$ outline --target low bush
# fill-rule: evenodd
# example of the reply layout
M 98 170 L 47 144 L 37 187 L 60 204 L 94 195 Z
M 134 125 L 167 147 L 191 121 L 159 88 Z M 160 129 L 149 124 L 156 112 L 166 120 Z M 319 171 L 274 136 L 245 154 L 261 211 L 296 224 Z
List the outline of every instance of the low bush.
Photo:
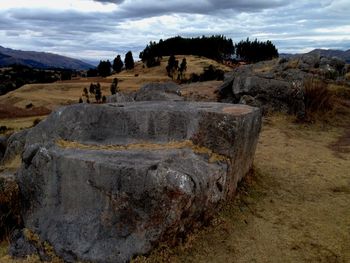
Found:
M 304 98 L 306 118 L 308 120 L 318 119 L 322 119 L 326 118 L 326 115 L 329 116 L 328 112 L 329 113 L 333 112 L 336 104 L 336 99 L 332 92 L 328 89 L 328 85 L 323 81 L 316 79 L 309 79 L 304 82 Z

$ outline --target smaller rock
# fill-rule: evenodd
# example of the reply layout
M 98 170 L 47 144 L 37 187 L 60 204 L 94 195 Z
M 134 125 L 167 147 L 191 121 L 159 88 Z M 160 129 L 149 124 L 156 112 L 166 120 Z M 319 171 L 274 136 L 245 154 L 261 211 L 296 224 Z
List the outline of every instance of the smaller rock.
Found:
M 118 92 L 118 93 L 115 94 L 107 97 L 107 103 L 119 103 L 132 102 L 134 101 L 134 97 L 131 95 L 129 95 Z
M 304 69 L 309 69 L 314 68 L 319 66 L 320 62 L 320 55 L 318 54 L 305 54 L 300 57 L 300 61 L 299 68 L 303 70 Z
M 240 99 L 239 104 L 243 104 L 254 107 L 261 107 L 261 103 L 254 98 L 253 96 L 247 95 L 243 95 Z
M 28 133 L 29 129 L 26 129 L 19 132 L 12 134 L 7 141 L 7 145 L 6 149 L 2 163 L 4 164 L 13 160 L 14 158 L 22 153 L 25 145 L 27 133 Z
M 179 86 L 172 82 L 168 82 L 166 83 L 150 83 L 145 85 L 137 92 L 136 93 L 135 97 L 135 101 L 183 101 L 184 99 L 181 95 L 180 88 Z

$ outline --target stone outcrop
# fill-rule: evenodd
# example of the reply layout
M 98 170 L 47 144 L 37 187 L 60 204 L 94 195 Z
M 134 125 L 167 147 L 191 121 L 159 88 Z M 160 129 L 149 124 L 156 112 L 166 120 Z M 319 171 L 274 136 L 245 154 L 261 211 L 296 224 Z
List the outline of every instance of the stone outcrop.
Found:
M 65 107 L 58 110 L 28 132 L 22 156 L 22 165 L 16 177 L 23 199 L 22 215 L 25 229 L 44 242 L 51 244 L 56 254 L 68 262 L 84 261 L 93 262 L 126 262 L 135 255 L 147 253 L 160 241 L 170 241 L 194 227 L 202 224 L 214 214 L 222 202 L 233 196 L 238 182 L 251 168 L 261 125 L 261 114 L 259 109 L 247 106 L 216 103 L 162 102 L 157 101 L 96 105 L 82 104 Z M 28 245 L 22 235 L 14 239 L 11 250 L 14 255 L 23 255 L 35 249 Z
M 165 83 L 152 83 L 146 84 L 143 86 L 141 88 L 135 95 L 135 101 L 181 101 L 185 99 L 181 96 L 180 88 L 178 85 L 173 82 L 167 82 Z
M 126 94 L 119 92 L 115 94 L 107 97 L 107 103 L 118 103 L 133 102 L 134 100 L 134 96 Z
M 304 92 L 303 85 L 304 81 L 308 79 L 317 78 L 330 81 L 343 78 L 346 71 L 346 67 L 345 62 L 336 58 L 332 58 L 322 57 L 318 54 L 305 54 L 289 59 L 284 58 L 277 60 L 260 62 L 255 64 L 241 66 L 230 73 L 225 75 L 225 80 L 221 87 L 219 87 L 218 92 L 219 101 L 224 102 L 239 103 L 243 103 L 248 105 L 261 107 L 263 111 L 277 111 L 295 114 L 301 119 L 305 115 Z
M 25 143 L 27 134 L 29 130 L 25 129 L 15 133 L 10 136 L 6 142 L 6 148 L 1 163 L 8 163 L 12 161 L 17 157 L 21 155 L 24 148 Z
M 184 97 L 181 96 L 180 87 L 173 82 L 167 82 L 163 83 L 149 83 L 142 86 L 136 93 L 126 94 L 119 92 L 113 95 L 107 97 L 107 103 L 122 103 L 138 101 L 183 101 Z

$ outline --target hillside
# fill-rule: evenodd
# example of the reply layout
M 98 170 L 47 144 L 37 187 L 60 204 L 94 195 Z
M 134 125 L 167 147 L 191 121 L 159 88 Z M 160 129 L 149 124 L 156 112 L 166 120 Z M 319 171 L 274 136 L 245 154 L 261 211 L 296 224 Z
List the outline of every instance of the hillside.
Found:
M 0 46 L 0 67 L 5 67 L 9 65 L 15 64 L 19 64 L 35 68 L 43 69 L 52 68 L 58 68 L 69 69 L 84 70 L 95 67 L 80 60 L 67 57 L 55 54 L 43 52 L 25 51 L 11 49 Z
M 305 54 L 319 54 L 320 56 L 327 57 L 336 57 L 341 59 L 347 62 L 348 63 L 350 63 L 350 49 L 349 49 L 345 51 L 341 50 L 329 49 L 315 49 Z M 303 54 L 296 54 L 282 53 L 278 55 L 281 58 L 291 58 L 291 57 L 303 55 Z
M 320 54 L 321 56 L 330 57 L 336 57 L 340 58 L 344 60 L 348 63 L 350 63 L 350 49 L 345 51 L 339 50 L 327 49 L 316 49 L 312 51 L 307 54 Z
M 164 82 L 172 80 L 167 75 L 166 68 L 168 57 L 164 57 L 161 62 L 160 66 L 151 68 L 143 67 L 143 62 L 136 62 L 134 70 L 122 71 L 121 73 L 110 76 L 106 78 L 84 78 L 68 81 L 63 81 L 47 84 L 29 84 L 5 95 L 0 97 L 0 104 L 15 106 L 24 109 L 27 105 L 31 103 L 36 107 L 44 107 L 51 110 L 56 108 L 57 106 L 70 104 L 78 102 L 79 98 L 82 94 L 84 87 L 88 88 L 91 82 L 95 83 L 98 82 L 102 85 L 102 93 L 105 95 L 110 95 L 110 85 L 115 76 L 119 81 L 118 86 L 122 92 L 132 92 L 138 90 L 143 84 L 151 82 Z M 230 68 L 215 61 L 202 57 L 190 56 L 186 56 L 187 62 L 187 68 L 186 77 L 193 73 L 199 74 L 203 72 L 203 68 L 213 65 L 217 68 L 226 71 L 230 71 Z M 211 90 L 214 90 L 217 85 L 221 85 L 219 81 L 216 86 L 211 85 Z M 176 56 L 180 60 L 184 56 Z M 188 90 L 188 85 L 185 89 Z

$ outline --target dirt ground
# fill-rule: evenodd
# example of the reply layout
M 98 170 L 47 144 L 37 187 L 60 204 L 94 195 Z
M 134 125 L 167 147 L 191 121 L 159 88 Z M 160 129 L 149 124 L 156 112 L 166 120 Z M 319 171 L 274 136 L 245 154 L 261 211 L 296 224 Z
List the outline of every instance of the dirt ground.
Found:
M 214 219 L 210 225 L 190 234 L 186 240 L 174 248 L 160 247 L 148 257 L 139 257 L 133 262 L 289 262 L 308 262 L 341 263 L 350 262 L 350 151 L 344 151 L 338 152 L 330 146 L 346 135 L 347 129 L 320 124 L 305 125 L 293 123 L 292 118 L 282 115 L 274 115 L 265 119 L 256 154 L 254 174 L 249 176 L 241 183 L 236 199 L 225 206 L 221 212 Z M 0 262 L 13 262 L 5 254 L 6 246 L 5 242 L 0 250 Z M 25 261 L 16 261 L 21 263 L 26 262 L 36 262 L 36 258 L 31 258 Z M 350 145 L 344 142 L 342 147 L 350 150 Z

